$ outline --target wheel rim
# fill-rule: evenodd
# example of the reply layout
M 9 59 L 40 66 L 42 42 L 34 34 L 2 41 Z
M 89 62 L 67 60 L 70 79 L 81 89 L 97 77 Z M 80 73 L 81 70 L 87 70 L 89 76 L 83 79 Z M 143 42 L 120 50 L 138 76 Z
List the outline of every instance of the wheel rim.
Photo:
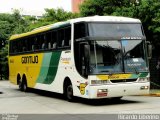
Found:
M 67 88 L 67 97 L 70 101 L 72 99 L 73 95 L 73 90 L 72 85 L 69 85 Z

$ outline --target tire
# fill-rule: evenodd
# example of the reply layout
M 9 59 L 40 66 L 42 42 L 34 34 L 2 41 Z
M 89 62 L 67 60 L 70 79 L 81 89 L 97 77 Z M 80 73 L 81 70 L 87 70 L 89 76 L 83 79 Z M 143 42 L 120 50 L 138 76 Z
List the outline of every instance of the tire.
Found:
M 21 91 L 23 91 L 23 89 L 22 86 L 23 88 L 22 82 L 20 79 L 18 83 L 19 89 Z
M 22 87 L 23 85 L 22 89 L 23 87 L 23 92 L 27 92 L 28 90 L 28 88 L 26 82 L 24 82 L 26 81 L 22 82 Z
M 19 90 L 25 92 L 27 92 L 28 89 L 27 84 L 25 80 L 21 81 L 19 81 Z
M 70 102 L 73 102 L 74 100 L 73 92 L 73 88 L 71 84 L 68 84 L 66 87 L 65 95 L 67 100 Z

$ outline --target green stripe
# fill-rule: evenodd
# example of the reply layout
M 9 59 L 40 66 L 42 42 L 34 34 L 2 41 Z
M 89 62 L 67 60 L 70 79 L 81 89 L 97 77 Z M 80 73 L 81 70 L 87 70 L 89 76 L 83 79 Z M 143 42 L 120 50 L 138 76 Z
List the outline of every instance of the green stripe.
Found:
M 134 79 L 138 78 L 139 75 L 136 74 L 132 74 L 130 78 L 130 79 Z
M 134 79 L 132 78 L 138 78 L 138 77 L 142 78 L 147 76 L 148 75 L 147 71 L 146 73 L 133 74 L 132 75 L 130 78 Z
M 54 52 L 50 54 L 48 53 L 44 53 L 49 55 L 44 55 L 43 61 L 40 74 L 39 77 L 40 78 L 36 81 L 39 83 L 47 84 L 51 84 L 54 80 L 57 72 L 58 67 L 61 54 L 61 52 Z
M 47 76 L 50 63 L 50 58 L 51 60 L 52 53 L 45 53 L 43 57 L 43 60 L 40 73 L 37 81 L 39 83 L 43 83 Z
M 53 82 L 57 72 L 58 67 L 61 54 L 61 52 L 54 52 L 51 57 L 50 65 L 49 68 L 48 72 L 47 77 L 44 81 L 43 83 L 46 84 L 51 84 Z
M 141 73 L 139 77 L 142 78 L 147 76 L 148 74 L 146 71 L 145 73 Z

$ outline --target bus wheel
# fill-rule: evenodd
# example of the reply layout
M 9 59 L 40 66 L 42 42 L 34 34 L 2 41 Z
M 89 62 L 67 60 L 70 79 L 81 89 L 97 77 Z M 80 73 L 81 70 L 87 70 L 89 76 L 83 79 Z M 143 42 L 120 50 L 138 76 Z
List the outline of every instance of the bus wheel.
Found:
M 27 92 L 28 89 L 27 84 L 25 76 L 22 80 L 23 81 L 19 81 L 19 89 L 22 91 Z
M 22 82 L 22 86 L 24 87 L 22 87 L 24 92 L 27 92 L 28 90 L 28 88 L 26 82 Z
M 23 91 L 22 87 L 22 83 L 21 79 L 18 83 L 19 87 L 19 90 L 22 91 Z
M 71 84 L 69 84 L 68 86 L 67 84 L 66 91 L 66 97 L 69 102 L 72 102 L 73 100 L 73 96 L 74 98 L 73 93 L 73 88 Z

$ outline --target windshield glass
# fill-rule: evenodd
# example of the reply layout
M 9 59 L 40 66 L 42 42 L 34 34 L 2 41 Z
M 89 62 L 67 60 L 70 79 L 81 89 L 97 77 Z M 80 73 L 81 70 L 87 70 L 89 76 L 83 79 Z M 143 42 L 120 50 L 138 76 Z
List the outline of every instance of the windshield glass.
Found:
M 90 41 L 90 74 L 96 74 L 115 73 L 126 73 L 135 72 L 135 73 L 139 72 L 143 72 L 147 71 L 146 59 L 144 49 L 144 44 L 142 40 L 105 40 L 103 41 Z
M 125 71 L 130 72 L 140 72 L 147 71 L 147 66 L 145 60 L 146 56 L 145 58 L 144 45 L 144 44 L 142 40 L 122 40 L 122 47 L 124 55 L 124 61 Z
M 142 37 L 144 36 L 142 31 L 141 24 L 139 23 L 113 23 L 115 24 L 111 23 L 113 24 L 109 23 L 88 23 L 89 32 L 89 36 L 96 37 L 115 37 L 113 38 L 118 37 Z
M 113 72 L 122 72 L 122 58 L 121 49 L 121 45 L 119 41 L 92 41 L 90 47 L 91 48 L 90 53 L 90 72 L 94 74 L 100 73 Z

